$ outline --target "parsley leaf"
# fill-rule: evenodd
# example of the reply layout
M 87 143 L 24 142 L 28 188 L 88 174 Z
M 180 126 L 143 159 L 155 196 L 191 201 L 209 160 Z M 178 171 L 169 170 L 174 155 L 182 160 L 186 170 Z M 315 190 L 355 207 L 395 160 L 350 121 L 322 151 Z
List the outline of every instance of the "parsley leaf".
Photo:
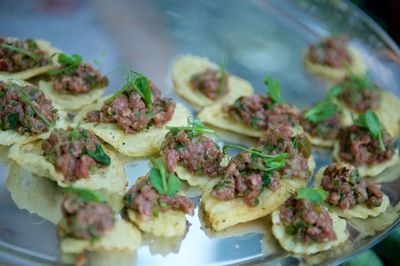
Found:
M 121 95 L 126 91 L 131 90 L 137 91 L 145 103 L 147 108 L 151 108 L 152 106 L 152 94 L 150 86 L 150 82 L 148 78 L 139 73 L 129 69 L 127 72 L 126 82 L 122 89 L 121 89 L 116 92 L 108 99 L 107 99 L 105 103 L 109 103 L 111 102 L 116 98 Z
M 50 75 L 57 75 L 61 74 L 68 75 L 72 71 L 79 67 L 79 66 L 82 62 L 82 58 L 81 56 L 77 54 L 73 54 L 69 56 L 63 53 L 58 53 L 56 54 L 58 62 L 61 66 L 62 67 L 58 69 L 54 69 L 50 71 Z
M 35 105 L 30 98 L 25 92 L 21 91 L 20 94 L 21 99 L 32 108 L 33 112 L 49 127 L 51 127 L 54 125 L 48 121 L 36 108 Z
M 322 101 L 311 108 L 304 113 L 304 117 L 308 120 L 314 123 L 318 123 L 326 120 L 334 116 L 337 110 L 337 105 L 333 103 L 324 101 Z
M 324 201 L 328 196 L 328 192 L 320 188 L 316 189 L 310 188 L 300 188 L 297 193 L 296 199 L 305 199 L 309 200 L 314 203 L 319 203 Z
M 172 173 L 168 173 L 163 162 L 159 159 L 151 158 L 151 161 L 153 165 L 153 169 L 152 167 L 149 174 L 149 180 L 152 186 L 156 189 L 159 194 L 165 194 L 169 196 L 174 196 L 179 189 L 181 184 L 180 180 Z
M 17 127 L 19 120 L 19 113 L 11 113 L 6 116 L 7 125 L 9 129 L 16 130 L 17 128 Z
M 67 193 L 73 193 L 80 197 L 83 201 L 87 202 L 91 202 L 104 203 L 106 202 L 105 198 L 100 194 L 93 190 L 81 188 L 77 188 L 70 186 L 68 186 L 64 188 L 64 191 Z
M 385 151 L 386 149 L 383 141 L 383 137 L 381 124 L 376 114 L 372 111 L 368 111 L 363 114 L 359 116 L 359 117 L 355 123 L 356 125 L 369 130 L 370 133 L 372 137 L 379 140 L 380 147 L 382 151 Z
M 95 147 L 95 152 L 85 149 L 85 153 L 91 157 L 98 162 L 104 165 L 109 166 L 111 163 L 111 159 L 104 151 L 102 147 L 98 142 Z
M 28 50 L 21 48 L 15 46 L 10 44 L 2 43 L 1 46 L 2 47 L 15 52 L 18 52 L 27 56 L 31 58 L 36 62 L 40 61 L 39 60 L 39 56 L 36 54 L 35 54 Z
M 207 127 L 199 120 L 190 116 L 188 119 L 188 126 L 176 127 L 167 126 L 166 128 L 171 132 L 176 135 L 178 132 L 184 130 L 182 131 L 191 132 L 193 135 L 198 136 L 204 134 L 209 134 L 218 137 L 214 130 L 211 129 Z
M 268 76 L 267 75 L 264 79 L 264 82 L 265 84 L 268 88 L 267 92 L 268 92 L 270 98 L 276 103 L 282 103 L 284 102 L 281 96 L 280 84 L 279 81 L 275 80 Z
M 327 93 L 325 97 L 326 98 L 324 99 L 329 101 L 335 98 L 340 94 L 342 93 L 343 89 L 343 88 L 338 85 L 335 85 L 331 87 Z

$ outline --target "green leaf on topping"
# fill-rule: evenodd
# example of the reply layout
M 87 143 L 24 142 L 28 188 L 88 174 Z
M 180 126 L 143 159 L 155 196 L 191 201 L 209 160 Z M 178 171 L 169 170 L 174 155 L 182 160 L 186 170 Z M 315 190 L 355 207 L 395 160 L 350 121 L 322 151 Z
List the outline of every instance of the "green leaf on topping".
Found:
M 80 135 L 78 130 L 74 128 L 70 129 L 70 130 L 68 134 L 71 139 L 79 140 L 80 139 Z
M 31 107 L 33 111 L 38 117 L 40 119 L 49 127 L 51 127 L 54 125 L 48 121 L 36 108 L 35 105 L 30 98 L 25 92 L 21 91 L 20 94 L 20 96 L 25 103 Z
M 372 137 L 379 140 L 380 147 L 382 151 L 385 151 L 386 149 L 383 141 L 383 137 L 381 124 L 376 114 L 372 111 L 368 111 L 363 114 L 359 116 L 359 117 L 355 122 L 356 125 L 366 129 L 369 131 Z
M 104 151 L 102 147 L 98 142 L 95 147 L 95 152 L 85 149 L 85 153 L 91 157 L 98 162 L 104 165 L 109 166 L 111 163 L 111 159 Z
M 335 85 L 331 87 L 327 93 L 325 97 L 325 100 L 329 100 L 328 101 L 332 100 L 338 96 L 343 90 L 343 88 L 338 85 Z
M 1 46 L 2 47 L 15 52 L 18 52 L 27 56 L 31 58 L 36 62 L 40 61 L 39 60 L 39 56 L 36 54 L 35 54 L 28 50 L 11 45 L 10 44 L 2 43 Z
M 77 188 L 70 186 L 66 187 L 65 186 L 64 191 L 67 193 L 73 193 L 80 197 L 83 201 L 88 202 L 106 203 L 106 199 L 100 194 L 93 190 L 81 188 Z
M 190 116 L 188 118 L 188 124 L 187 126 L 175 127 L 168 126 L 166 127 L 171 133 L 176 134 L 180 131 L 182 131 L 191 132 L 193 135 L 198 136 L 204 134 L 209 134 L 214 136 L 218 138 L 218 137 L 214 130 L 211 129 L 207 127 L 199 120 Z
M 12 114 L 8 114 L 6 117 L 7 124 L 9 129 L 16 130 L 17 128 L 17 127 L 19 120 L 19 113 L 10 113 Z
M 0 97 L 3 97 L 5 95 L 5 91 L 1 90 L 0 91 Z
M 26 43 L 27 43 L 29 49 L 39 49 L 39 48 L 36 42 L 32 39 L 26 39 Z
M 172 173 L 168 173 L 163 162 L 159 159 L 151 158 L 151 161 L 153 165 L 153 169 L 152 167 L 149 174 L 149 180 L 152 186 L 156 189 L 159 194 L 164 194 L 170 196 L 174 196 L 179 189 L 181 184 L 180 180 Z M 168 174 L 168 179 L 167 177 Z
M 267 75 L 264 79 L 264 82 L 268 89 L 267 91 L 270 98 L 276 103 L 282 103 L 284 102 L 281 96 L 281 92 L 280 85 L 279 81 L 275 80 L 268 76 Z
M 330 102 L 322 101 L 311 108 L 304 113 L 304 117 L 308 120 L 314 123 L 318 123 L 326 120 L 334 116 L 337 110 L 338 109 L 336 104 Z
M 151 108 L 152 104 L 152 94 L 149 79 L 141 74 L 130 69 L 128 69 L 127 72 L 126 82 L 122 89 L 121 89 L 116 92 L 109 98 L 104 102 L 106 103 L 110 103 L 116 98 L 124 93 L 125 91 L 132 90 L 136 91 L 141 97 L 145 103 L 145 104 L 147 108 Z
M 316 189 L 312 188 L 300 188 L 297 193 L 296 199 L 305 199 L 309 200 L 314 203 L 319 203 L 325 201 L 328 196 L 328 192 L 320 188 Z
M 81 56 L 77 54 L 73 54 L 69 56 L 63 53 L 58 53 L 56 54 L 51 55 L 54 56 L 54 55 L 58 56 L 57 58 L 58 62 L 61 66 L 60 68 L 49 71 L 50 76 L 51 75 L 57 75 L 62 74 L 60 75 L 65 75 L 69 74 L 70 71 L 74 71 L 82 62 L 82 58 Z

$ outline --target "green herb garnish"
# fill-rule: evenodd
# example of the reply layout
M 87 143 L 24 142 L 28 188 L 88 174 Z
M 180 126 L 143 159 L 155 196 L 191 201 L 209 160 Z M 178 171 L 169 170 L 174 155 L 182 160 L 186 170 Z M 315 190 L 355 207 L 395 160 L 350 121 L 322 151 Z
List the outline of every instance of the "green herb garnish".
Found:
M 82 58 L 81 56 L 77 54 L 73 54 L 69 56 L 63 53 L 57 53 L 59 54 L 54 54 L 59 57 L 57 57 L 58 63 L 62 66 L 58 69 L 54 69 L 50 71 L 50 75 L 57 75 L 61 74 L 66 75 L 71 74 L 71 71 L 73 71 L 77 69 L 82 62 Z
M 19 120 L 19 113 L 12 113 L 6 116 L 6 118 L 7 124 L 9 129 L 16 130 L 17 128 L 17 127 Z
M 21 91 L 20 94 L 20 96 L 24 102 L 30 106 L 35 114 L 49 127 L 51 127 L 54 125 L 48 121 L 36 108 L 34 104 L 30 98 L 25 92 Z
M 104 151 L 102 147 L 98 142 L 95 146 L 95 152 L 85 149 L 85 153 L 90 156 L 98 162 L 104 165 L 109 166 L 111 163 L 111 159 Z
M 205 126 L 201 121 L 190 116 L 188 119 L 188 124 L 187 126 L 175 127 L 168 126 L 166 127 L 171 133 L 176 134 L 180 131 L 182 131 L 191 132 L 194 136 L 198 136 L 204 134 L 208 134 L 212 135 L 217 136 L 214 130 L 211 129 Z
M 148 78 L 147 78 L 141 74 L 132 70 L 128 70 L 127 73 L 126 82 L 122 89 L 119 90 L 113 94 L 110 98 L 105 101 L 105 103 L 110 103 L 116 98 L 121 95 L 126 91 L 131 90 L 138 92 L 141 97 L 145 103 L 145 104 L 147 108 L 151 108 L 152 106 L 152 94 L 150 86 L 150 82 Z
M 159 159 L 151 158 L 151 161 L 154 167 L 150 169 L 149 180 L 152 185 L 157 191 L 160 194 L 164 194 L 170 196 L 174 196 L 179 189 L 181 184 L 180 180 L 172 173 L 169 173 L 166 169 L 164 163 Z
M 36 54 L 35 54 L 28 50 L 22 48 L 16 47 L 16 46 L 4 43 L 3 44 L 2 42 L 1 47 L 8 49 L 12 51 L 18 52 L 27 56 L 31 58 L 36 62 L 40 61 L 39 60 L 39 56 Z
M 383 136 L 381 124 L 376 114 L 372 111 L 368 111 L 363 114 L 359 116 L 359 118 L 355 121 L 355 125 L 359 126 L 363 128 L 368 129 L 369 132 L 372 137 L 379 140 L 380 147 L 382 151 L 386 150 L 383 140 Z
M 320 188 L 316 189 L 312 188 L 300 188 L 297 193 L 296 199 L 305 199 L 309 200 L 314 203 L 319 203 L 325 201 L 328 196 L 328 192 Z
M 85 202 L 90 202 L 105 203 L 106 201 L 104 197 L 100 194 L 95 191 L 88 189 L 81 188 L 77 188 L 70 186 L 66 187 L 65 186 L 64 191 L 67 193 L 73 193 L 80 197 L 80 199 L 84 201 Z
M 264 79 L 264 82 L 268 89 L 267 92 L 269 96 L 275 103 L 279 103 L 279 104 L 284 102 L 281 96 L 281 92 L 280 85 L 279 81 L 275 80 L 268 76 L 267 75 Z
M 339 96 L 339 95 L 343 90 L 343 88 L 338 85 L 335 85 L 331 87 L 327 93 L 325 97 L 325 100 L 329 101 L 332 100 L 338 96 Z
M 304 113 L 304 117 L 308 120 L 314 123 L 318 123 L 330 118 L 334 116 L 337 110 L 337 105 L 333 103 L 324 101 L 322 101 L 311 108 Z

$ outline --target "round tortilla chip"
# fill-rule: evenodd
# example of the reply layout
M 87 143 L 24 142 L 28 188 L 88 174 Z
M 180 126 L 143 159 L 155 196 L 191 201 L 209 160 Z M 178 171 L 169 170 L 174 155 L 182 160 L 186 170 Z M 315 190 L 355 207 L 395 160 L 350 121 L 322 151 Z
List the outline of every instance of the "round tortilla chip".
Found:
M 40 80 L 38 86 L 46 95 L 50 99 L 56 103 L 59 106 L 66 110 L 72 111 L 76 111 L 90 104 L 92 104 L 100 98 L 104 92 L 105 88 L 98 88 L 94 89 L 88 93 L 85 93 L 76 95 L 56 92 L 53 88 L 53 82 L 50 81 L 48 82 Z
M 62 253 L 67 254 L 79 254 L 85 251 L 108 252 L 108 251 L 127 252 L 133 252 L 140 246 L 141 242 L 141 234 L 139 230 L 132 224 L 124 220 L 118 219 L 113 229 L 108 232 L 102 237 L 99 240 L 92 242 L 89 240 L 78 239 L 70 237 L 61 238 L 60 243 L 60 248 Z
M 207 69 L 219 70 L 219 66 L 209 60 L 208 58 L 191 55 L 186 55 L 178 58 L 173 66 L 172 75 L 173 82 L 176 93 L 189 102 L 194 108 L 198 110 L 202 108 L 213 104 L 214 103 L 232 103 L 241 96 L 245 96 L 252 95 L 254 90 L 251 84 L 247 81 L 236 76 L 229 75 L 227 80 L 229 89 L 229 93 L 219 99 L 215 100 L 210 99 L 200 92 L 193 89 L 190 84 L 191 77 L 196 74 L 201 73 Z
M 306 52 L 304 56 L 304 64 L 306 69 L 310 72 L 325 79 L 327 79 L 331 81 L 338 82 L 342 80 L 348 75 L 348 71 L 344 68 L 338 69 L 331 67 L 319 64 L 312 63 L 308 58 L 308 52 Z M 357 51 L 353 48 L 349 48 L 349 51 L 352 58 L 352 63 L 350 66 L 350 70 L 353 74 L 357 75 L 361 75 L 365 73 L 367 69 L 362 59 Z
M 52 57 L 54 58 L 51 58 L 52 62 L 52 64 L 34 68 L 19 72 L 14 73 L 0 72 L 0 80 L 14 79 L 19 80 L 27 80 L 31 78 L 48 72 L 55 67 L 53 66 L 57 64 L 58 64 L 56 57 Z M 35 40 L 35 41 L 40 49 L 46 52 L 46 53 L 49 57 L 54 54 L 62 52 L 59 49 L 52 47 L 50 43 L 44 40 Z
M 384 162 L 378 164 L 368 165 L 362 165 L 357 167 L 361 176 L 369 176 L 373 177 L 379 174 L 385 170 L 386 169 L 394 165 L 398 162 L 399 162 L 398 149 L 395 149 L 393 156 L 388 160 Z M 345 162 L 339 155 L 339 143 L 337 140 L 334 145 L 334 149 L 333 152 L 332 157 L 335 162 Z
M 53 182 L 47 179 L 35 176 L 15 163 L 11 163 L 6 185 L 10 193 L 13 200 L 19 209 L 25 209 L 30 213 L 34 213 L 55 224 L 56 224 L 61 220 L 62 216 L 60 207 L 62 201 L 63 193 L 62 189 Z
M 294 236 L 287 234 L 285 228 L 280 219 L 279 210 L 275 210 L 271 216 L 273 225 L 272 226 L 272 230 L 273 234 L 280 244 L 285 250 L 299 254 L 307 255 L 312 254 L 326 250 L 330 249 L 344 242 L 348 239 L 348 235 L 346 227 L 346 221 L 340 218 L 334 213 L 329 213 L 333 221 L 333 229 L 337 236 L 337 240 L 324 242 L 320 243 L 310 243 L 306 244 L 296 240 Z
M 356 218 L 365 219 L 369 217 L 369 216 L 374 217 L 375 217 L 384 212 L 385 212 L 390 204 L 389 198 L 384 194 L 383 195 L 383 200 L 382 204 L 378 207 L 373 208 L 369 208 L 364 204 L 357 204 L 354 208 L 348 209 L 342 209 L 337 207 L 333 207 L 332 211 L 334 212 L 341 217 L 346 218 Z M 314 185 L 316 188 L 320 188 L 323 175 L 324 172 L 327 167 L 325 166 L 320 169 L 315 176 Z
M 161 128 L 152 127 L 149 129 L 133 134 L 126 134 L 119 126 L 114 123 L 82 123 L 81 127 L 92 130 L 98 137 L 112 146 L 118 151 L 123 154 L 134 157 L 143 157 L 153 155 L 159 153 L 163 141 L 165 136 L 168 132 L 167 126 L 179 126 L 186 125 L 190 114 L 188 110 L 180 104 L 177 104 L 172 119 Z M 84 118 L 89 111 L 98 110 L 101 108 L 105 99 L 102 99 L 95 104 L 82 109 L 74 119 L 74 124 L 78 124 L 80 122 L 84 122 Z

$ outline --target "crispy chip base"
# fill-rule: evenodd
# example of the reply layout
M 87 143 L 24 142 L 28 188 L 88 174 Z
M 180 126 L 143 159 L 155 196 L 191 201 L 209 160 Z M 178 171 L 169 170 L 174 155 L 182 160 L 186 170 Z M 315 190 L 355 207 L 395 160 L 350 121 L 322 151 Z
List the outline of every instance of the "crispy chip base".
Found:
M 141 242 L 141 233 L 135 226 L 130 223 L 123 220 L 119 219 L 112 230 L 108 232 L 100 239 L 91 244 L 90 240 L 85 240 L 73 238 L 69 237 L 61 238 L 60 243 L 60 248 L 62 253 L 67 254 L 78 254 L 87 251 L 106 252 L 110 251 L 127 252 L 132 252 L 136 250 L 139 246 Z
M 369 217 L 369 216 L 374 217 L 375 217 L 384 212 L 385 212 L 390 204 L 389 198 L 384 194 L 383 193 L 384 196 L 382 204 L 378 207 L 373 208 L 369 208 L 364 204 L 357 204 L 354 208 L 348 209 L 342 209 L 337 207 L 333 207 L 333 211 L 338 215 L 341 217 L 346 218 L 356 218 L 365 219 Z M 321 183 L 323 176 L 324 170 L 325 172 L 326 167 L 322 167 L 317 173 L 315 177 L 314 184 L 314 186 L 318 188 L 321 187 Z
M 47 179 L 35 176 L 15 163 L 11 163 L 6 185 L 13 200 L 19 209 L 25 209 L 30 213 L 34 213 L 55 224 L 56 224 L 61 220 L 62 216 L 60 207 L 63 195 L 62 189 L 53 182 Z
M 0 80 L 14 79 L 19 80 L 26 80 L 38 75 L 46 73 L 54 67 L 53 65 L 46 65 L 44 66 L 38 67 L 23 71 L 14 73 L 0 72 Z M 41 50 L 45 51 L 48 56 L 50 56 L 53 54 L 58 53 L 61 51 L 60 50 L 51 46 L 49 42 L 42 40 L 35 40 Z M 53 64 L 57 64 L 55 56 L 52 58 Z
M 127 211 L 129 219 L 139 227 L 143 231 L 161 237 L 165 237 L 182 236 L 185 234 L 187 226 L 185 215 L 182 211 L 170 210 L 165 211 L 167 212 L 159 212 L 157 217 L 148 217 L 142 218 L 138 212 L 128 209 Z
M 64 176 L 59 172 L 57 170 L 53 164 L 45 159 L 41 145 L 42 141 L 37 141 L 26 144 L 16 144 L 12 146 L 9 153 L 9 157 L 19 165 L 29 171 L 38 176 L 45 177 L 56 182 L 59 186 L 64 187 L 70 185 L 74 187 L 85 188 L 98 191 L 105 195 L 113 208 L 119 210 L 122 206 L 122 196 L 124 195 L 127 182 L 123 165 L 116 157 L 115 153 L 103 147 L 105 152 L 111 157 L 111 165 L 103 168 L 98 168 L 92 173 L 90 173 L 90 178 L 84 179 L 80 179 L 70 184 L 64 183 Z
M 252 95 L 254 90 L 250 83 L 236 76 L 229 76 L 228 81 L 229 93 L 221 98 L 214 101 L 210 99 L 200 92 L 191 88 L 190 81 L 192 76 L 196 74 L 201 73 L 207 69 L 220 69 L 217 65 L 209 60 L 208 58 L 191 55 L 186 55 L 178 58 L 173 66 L 172 75 L 175 92 L 189 102 L 198 110 L 206 106 L 208 106 L 214 103 L 232 103 L 241 96 Z
M 105 88 L 97 88 L 92 90 L 88 93 L 80 94 L 76 95 L 56 92 L 53 88 L 53 82 L 50 81 L 48 82 L 41 80 L 40 79 L 38 87 L 45 93 L 47 97 L 53 101 L 59 106 L 66 110 L 73 111 L 77 111 L 86 106 L 92 104 L 100 98 L 104 92 Z
M 186 125 L 189 115 L 189 111 L 180 104 L 177 104 L 172 119 L 161 128 L 150 127 L 150 129 L 133 134 L 127 134 L 117 125 L 113 123 L 85 123 L 81 125 L 84 128 L 90 129 L 100 138 L 112 146 L 121 153 L 133 157 L 141 157 L 153 155 L 159 153 L 161 145 L 165 136 L 168 132 L 167 126 L 179 126 Z M 99 101 L 95 104 L 82 109 L 74 119 L 74 124 L 77 124 L 82 121 L 82 123 L 87 112 L 100 109 L 103 103 L 104 99 Z
M 357 167 L 361 176 L 369 176 L 373 177 L 379 174 L 385 170 L 386 169 L 394 165 L 398 162 L 399 162 L 398 149 L 396 149 L 392 158 L 391 159 L 379 164 L 369 165 L 362 165 L 358 167 Z M 339 143 L 337 140 L 334 145 L 334 148 L 332 156 L 333 156 L 333 160 L 336 162 L 345 162 L 339 155 Z
M 336 82 L 342 81 L 344 77 L 348 75 L 346 69 L 337 69 L 330 67 L 310 62 L 308 58 L 308 51 L 304 57 L 304 64 L 307 70 L 312 73 L 325 79 Z M 348 48 L 352 58 L 352 64 L 350 65 L 350 69 L 353 73 L 357 75 L 363 75 L 366 71 L 366 67 L 362 59 L 356 50 L 352 48 Z
M 329 241 L 321 243 L 312 243 L 306 244 L 298 241 L 292 236 L 286 233 L 284 225 L 281 222 L 279 214 L 279 210 L 275 210 L 271 215 L 272 219 L 272 230 L 273 234 L 280 244 L 285 250 L 299 254 L 307 255 L 312 254 L 326 250 L 330 249 L 344 242 L 348 239 L 348 236 L 346 228 L 346 221 L 340 218 L 334 213 L 329 213 L 333 221 L 333 229 L 337 236 L 337 240 L 333 241 Z
M 263 131 L 258 129 L 253 128 L 241 122 L 235 120 L 230 117 L 228 113 L 227 113 L 222 110 L 223 106 L 222 104 L 215 104 L 206 107 L 198 114 L 198 118 L 202 121 L 212 126 L 230 131 L 244 135 L 258 138 L 262 136 Z

